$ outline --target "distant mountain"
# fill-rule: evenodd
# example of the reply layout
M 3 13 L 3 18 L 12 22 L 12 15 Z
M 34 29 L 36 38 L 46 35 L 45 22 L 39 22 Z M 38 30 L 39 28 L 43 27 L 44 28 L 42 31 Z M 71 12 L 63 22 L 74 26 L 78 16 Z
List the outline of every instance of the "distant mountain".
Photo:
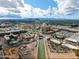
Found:
M 48 18 L 27 18 L 25 19 L 0 19 L 0 23 L 2 20 L 4 22 L 9 21 L 14 22 L 12 21 L 17 22 L 19 23 L 20 22 L 27 22 L 40 21 L 46 21 L 51 22 L 49 21 L 56 22 L 79 22 L 79 20 L 77 19 L 60 19 Z

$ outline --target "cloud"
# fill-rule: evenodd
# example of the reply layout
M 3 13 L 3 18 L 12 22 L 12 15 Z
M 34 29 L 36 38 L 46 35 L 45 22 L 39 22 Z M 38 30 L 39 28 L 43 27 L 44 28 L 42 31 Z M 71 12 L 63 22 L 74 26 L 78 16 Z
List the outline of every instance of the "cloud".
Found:
M 33 10 L 34 14 L 33 12 L 34 15 L 32 16 L 37 18 L 38 17 L 43 18 L 47 17 L 48 19 L 50 16 L 51 10 L 52 10 L 50 6 L 49 7 L 47 10 L 43 10 L 39 8 L 34 8 Z M 35 12 L 34 13 L 34 11 L 35 11 Z
M 22 4 L 24 4 L 23 0 L 0 0 L 0 6 L 6 8 L 17 8 L 18 6 L 23 7 L 24 5 Z
M 75 19 L 79 14 L 79 0 L 53 0 L 57 3 L 57 7 L 58 6 L 56 11 L 55 12 L 53 16 L 56 17 L 54 16 L 58 17 L 62 17 L 65 18 L 63 17 L 71 18 L 69 17 L 73 18 L 73 15 Z
M 32 18 L 30 17 L 35 18 L 41 17 L 40 18 L 46 17 L 50 17 L 50 12 L 51 14 L 50 10 L 51 12 L 51 7 L 49 6 L 50 7 L 46 10 L 41 9 L 39 8 L 35 8 L 28 4 L 26 4 L 25 5 L 24 0 L 0 0 L 0 16 L 6 16 L 13 15 L 13 14 L 17 16 L 20 16 L 22 18 Z
M 3 17 L 1 18 L 6 17 L 13 16 L 13 15 L 23 18 L 72 18 L 73 19 L 74 18 L 79 19 L 79 15 L 78 17 L 79 13 L 79 0 L 53 0 L 57 3 L 57 7 L 52 7 L 52 9 L 49 5 L 49 8 L 46 10 L 41 9 L 39 8 L 35 8 L 31 5 L 24 3 L 24 0 L 0 0 L 0 18 Z
M 9 11 L 2 7 L 0 7 L 0 15 L 5 15 L 9 13 Z

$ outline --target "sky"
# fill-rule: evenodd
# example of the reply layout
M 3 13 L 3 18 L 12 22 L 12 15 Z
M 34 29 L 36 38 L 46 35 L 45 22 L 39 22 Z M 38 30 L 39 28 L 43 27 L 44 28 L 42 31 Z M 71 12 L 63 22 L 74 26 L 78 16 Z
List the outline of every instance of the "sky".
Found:
M 25 3 L 29 4 L 36 8 L 47 9 L 51 4 L 52 7 L 56 7 L 56 3 L 52 0 L 25 0 Z
M 79 0 L 0 0 L 0 19 L 4 19 L 8 18 L 13 19 L 18 19 L 33 18 L 53 18 L 60 19 L 58 18 L 62 19 L 60 18 L 65 19 L 79 19 Z

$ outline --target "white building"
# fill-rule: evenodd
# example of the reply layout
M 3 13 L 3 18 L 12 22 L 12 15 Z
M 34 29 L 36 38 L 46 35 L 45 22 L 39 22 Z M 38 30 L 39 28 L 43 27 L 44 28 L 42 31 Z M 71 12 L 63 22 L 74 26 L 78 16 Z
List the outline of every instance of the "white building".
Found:
M 77 33 L 68 38 L 66 38 L 62 45 L 72 49 L 79 49 L 79 33 Z

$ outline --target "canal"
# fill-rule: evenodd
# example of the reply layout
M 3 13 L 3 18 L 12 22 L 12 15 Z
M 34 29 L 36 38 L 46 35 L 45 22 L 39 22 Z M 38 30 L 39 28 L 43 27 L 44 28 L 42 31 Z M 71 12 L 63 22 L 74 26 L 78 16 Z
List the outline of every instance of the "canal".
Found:
M 39 40 L 38 52 L 38 59 L 45 59 L 45 51 L 44 44 L 44 40 L 42 39 Z

